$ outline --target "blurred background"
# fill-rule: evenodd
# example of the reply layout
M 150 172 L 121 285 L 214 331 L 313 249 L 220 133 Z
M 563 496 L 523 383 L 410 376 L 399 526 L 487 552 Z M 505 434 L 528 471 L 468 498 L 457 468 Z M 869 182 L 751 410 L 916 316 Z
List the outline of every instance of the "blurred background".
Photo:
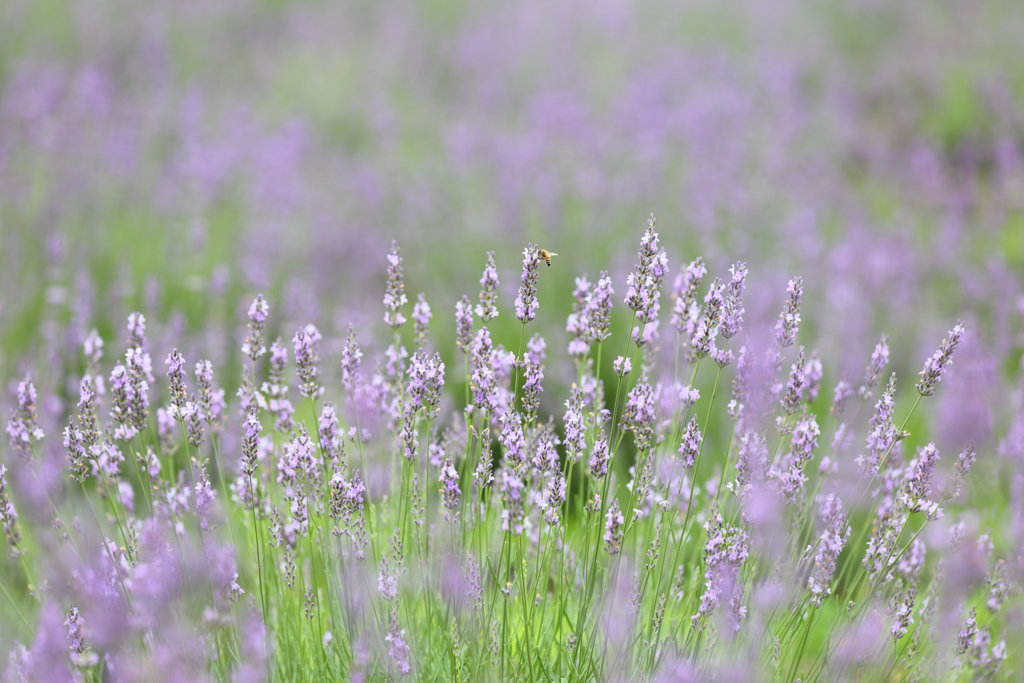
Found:
M 803 275 L 806 291 L 801 343 L 821 349 L 829 390 L 841 372 L 858 379 L 881 332 L 892 336 L 894 366 L 909 391 L 913 373 L 960 316 L 972 331 L 931 419 L 950 436 L 990 443 L 1005 381 L 1015 385 L 1020 354 L 1024 244 L 1024 4 L 1016 0 L 795 0 L 718 2 L 711 0 L 420 1 L 246 0 L 147 2 L 120 0 L 6 0 L 0 6 L 0 372 L 5 387 L 32 368 L 54 425 L 84 366 L 80 346 L 93 326 L 108 340 L 107 364 L 123 352 L 127 312 L 145 312 L 155 360 L 177 345 L 190 361 L 209 356 L 229 385 L 235 380 L 247 305 L 259 291 L 272 302 L 271 327 L 287 340 L 298 325 L 313 321 L 323 332 L 332 379 L 348 323 L 356 323 L 364 345 L 388 337 L 380 318 L 387 249 L 394 238 L 404 250 L 407 293 L 425 292 L 435 312 L 432 337 L 451 367 L 462 367 L 454 343 L 454 302 L 464 293 L 474 299 L 487 250 L 495 251 L 505 297 L 495 336 L 509 347 L 520 333 L 511 311 L 523 247 L 530 240 L 560 255 L 541 273 L 539 328 L 548 337 L 550 375 L 573 377 L 563 331 L 576 276 L 608 269 L 614 277 L 618 309 L 648 215 L 653 212 L 673 271 L 700 254 L 720 277 L 735 260 L 749 263 L 748 323 L 766 326 L 779 314 L 789 277 Z

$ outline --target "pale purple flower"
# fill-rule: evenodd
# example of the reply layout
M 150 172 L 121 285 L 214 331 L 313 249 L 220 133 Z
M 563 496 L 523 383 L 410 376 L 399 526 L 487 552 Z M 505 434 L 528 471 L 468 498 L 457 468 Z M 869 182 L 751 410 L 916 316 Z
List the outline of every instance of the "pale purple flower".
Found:
M 275 417 L 275 428 L 280 431 L 286 432 L 292 429 L 294 408 L 287 396 L 289 388 L 286 378 L 286 367 L 288 356 L 287 348 L 278 338 L 271 346 L 270 355 L 268 381 L 263 383 L 262 391 L 266 398 L 266 407 Z
M 8 542 L 17 553 L 17 545 L 21 540 L 20 534 L 17 523 L 18 515 L 16 510 L 9 496 L 7 489 L 8 486 L 6 476 L 7 469 L 4 465 L 0 465 L 0 523 L 2 523 L 5 535 Z
M 960 495 L 963 483 L 966 477 L 970 473 L 971 467 L 976 457 L 974 447 L 969 445 L 959 454 L 953 469 L 953 475 L 944 488 L 943 493 L 943 497 L 950 498 L 956 498 Z
M 596 440 L 593 449 L 591 458 L 589 462 L 592 476 L 597 479 L 601 479 L 608 474 L 608 464 L 610 459 L 608 441 L 604 430 L 602 430 Z
M 820 429 L 813 414 L 809 414 L 806 418 L 799 421 L 794 428 L 791 443 L 791 451 L 781 462 L 782 467 L 775 473 L 779 481 L 780 492 L 790 504 L 796 504 L 798 493 L 803 489 L 806 478 L 804 474 L 804 467 L 811 458 L 818 444 L 817 438 L 820 434 Z
M 516 317 L 524 324 L 533 320 L 536 314 L 536 310 L 539 306 L 536 296 L 537 292 L 536 287 L 539 274 L 540 252 L 539 248 L 531 243 L 524 250 L 523 268 L 520 287 L 515 301 Z
M 171 405 L 170 414 L 179 422 L 187 420 L 195 408 L 187 399 L 187 390 L 184 382 L 185 372 L 185 358 L 175 349 L 167 356 L 168 375 L 170 386 L 170 401 Z
M 26 460 L 32 460 L 34 446 L 44 438 L 44 431 L 39 428 L 36 410 L 36 390 L 29 375 L 18 384 L 17 391 L 18 406 L 6 429 L 12 448 Z
M 868 400 L 872 397 L 874 389 L 880 380 L 885 366 L 888 362 L 890 353 L 888 343 L 888 335 L 883 334 L 880 341 L 876 346 L 872 354 L 870 362 L 866 369 L 865 374 L 864 382 L 858 390 L 857 395 L 863 400 Z
M 657 399 L 649 382 L 648 376 L 645 369 L 634 388 L 629 392 L 626 403 L 623 409 L 620 427 L 625 430 L 633 432 L 635 442 L 638 450 L 643 452 L 651 448 L 656 418 L 655 410 L 657 403 Z
M 597 284 L 589 296 L 585 315 L 588 327 L 586 335 L 590 340 L 599 343 L 606 339 L 610 336 L 610 325 L 612 305 L 612 297 L 614 293 L 611 279 L 606 271 L 601 271 Z
M 258 458 L 259 444 L 259 433 L 262 429 L 255 408 L 251 408 L 244 426 L 245 430 L 242 447 L 241 465 L 243 473 L 250 477 L 255 472 Z
M 818 519 L 825 521 L 825 527 L 819 536 L 818 549 L 814 559 L 814 566 L 808 581 L 808 588 L 811 594 L 810 605 L 814 607 L 820 607 L 822 599 L 831 593 L 831 583 L 836 567 L 836 562 L 846 543 L 851 532 L 851 527 L 847 524 L 846 515 L 842 508 L 842 503 L 837 492 L 829 492 L 820 498 Z
M 429 322 L 432 316 L 431 308 L 426 300 L 424 292 L 417 295 L 417 302 L 414 304 L 412 316 L 414 324 L 414 334 L 417 345 L 421 345 L 425 342 L 428 331 Z
M 710 356 L 713 361 L 718 367 L 723 369 L 729 365 L 734 359 L 732 351 L 727 349 L 712 348 Z
M 431 356 L 419 348 L 412 356 L 406 391 L 412 403 L 413 409 L 418 410 L 424 402 L 427 407 L 427 419 L 435 416 L 444 383 L 445 366 L 438 352 Z
M 493 349 L 488 329 L 484 327 L 477 332 L 472 348 L 473 354 L 471 360 L 472 371 L 471 378 L 471 385 L 473 393 L 472 401 L 475 409 L 491 411 L 497 406 L 496 390 L 497 386 L 496 372 L 491 358 Z
M 874 477 L 877 473 L 883 459 L 889 451 L 902 436 L 893 423 L 894 397 L 896 385 L 896 377 L 894 372 L 890 377 L 885 391 L 876 405 L 874 414 L 870 421 L 870 430 L 866 438 L 866 454 L 859 455 L 856 460 L 863 476 Z
M 68 627 L 68 636 L 69 650 L 76 655 L 81 656 L 86 652 L 87 646 L 84 640 L 83 629 L 85 622 L 80 613 L 78 607 L 72 607 L 63 625 Z
M 733 420 L 739 420 L 742 415 L 748 400 L 748 389 L 751 367 L 751 363 L 749 359 L 746 346 L 742 346 L 740 350 L 736 367 L 736 372 L 731 384 L 731 399 L 727 407 L 727 413 Z
M 621 549 L 625 520 L 620 508 L 617 498 L 613 498 L 606 514 L 605 531 L 603 539 L 604 541 L 604 548 L 611 556 L 619 553 Z
M 639 262 L 635 271 L 628 276 L 625 302 L 636 314 L 638 320 L 643 324 L 657 318 L 660 283 L 664 275 L 666 257 L 663 250 L 659 249 L 658 233 L 654 231 L 655 219 L 652 213 L 648 220 L 648 226 L 641 240 L 638 256 Z
M 456 310 L 455 314 L 456 322 L 456 344 L 466 355 L 470 352 L 474 341 L 473 328 L 472 308 L 468 296 L 463 295 L 462 299 L 456 303 Z
M 682 437 L 678 452 L 684 467 L 689 469 L 694 466 L 696 458 L 700 452 L 703 437 L 699 428 L 697 416 L 695 415 L 688 424 Z
M 711 518 L 705 524 L 707 539 L 704 548 L 705 581 L 698 612 L 691 617 L 693 627 L 697 628 L 702 619 L 707 620 L 716 611 L 722 600 L 723 596 L 727 598 L 733 611 L 731 625 L 733 631 L 738 630 L 739 620 L 743 618 L 745 610 L 740 603 L 742 596 L 742 583 L 739 579 L 741 570 L 749 554 L 749 538 L 747 533 L 742 527 L 726 523 L 716 503 L 712 503 Z
M 293 338 L 294 352 L 296 361 L 298 378 L 300 382 L 299 389 L 301 394 L 308 398 L 317 398 L 323 393 L 324 389 L 318 382 L 320 372 L 319 367 L 318 342 L 323 338 L 315 326 L 308 323 L 304 328 L 298 329 Z
M 939 453 L 933 442 L 918 450 L 916 458 L 912 460 L 906 470 L 899 500 L 900 507 L 909 513 L 925 512 L 931 519 L 942 512 L 937 503 L 928 499 L 931 493 L 931 480 L 940 457 Z
M 906 591 L 903 599 L 899 603 L 897 607 L 890 633 L 894 639 L 898 640 L 907 634 L 909 626 L 914 623 L 913 610 L 916 594 L 916 589 L 911 588 Z
M 730 339 L 738 334 L 742 326 L 744 311 L 742 297 L 745 287 L 745 280 L 747 273 L 747 268 L 745 262 L 739 262 L 730 267 L 731 279 L 726 288 L 721 324 L 718 330 L 724 339 Z
M 527 462 L 527 456 L 525 452 L 525 440 L 522 425 L 522 417 L 517 411 L 509 411 L 501 416 L 502 430 L 498 439 L 503 447 L 505 461 L 510 468 L 518 474 L 523 472 Z
M 965 330 L 963 321 L 958 321 L 949 333 L 949 337 L 941 342 L 939 349 L 925 362 L 923 370 L 918 374 L 922 376 L 916 386 L 917 391 L 923 396 L 933 395 L 935 387 L 941 380 L 949 364 L 953 353 L 962 340 Z
M 530 521 L 527 515 L 525 506 L 527 501 L 524 482 L 514 470 L 501 469 L 501 489 L 503 506 L 502 513 L 502 529 L 516 535 L 520 535 L 530 527 Z
M 620 377 L 624 377 L 631 373 L 632 367 L 632 360 L 626 357 L 620 356 L 613 362 L 613 371 Z
M 801 320 L 800 311 L 800 306 L 803 290 L 801 277 L 797 277 L 790 280 L 787 287 L 788 298 L 776 324 L 776 342 L 779 347 L 784 348 L 792 346 L 795 341 Z
M 555 472 L 553 476 L 549 479 L 547 488 L 545 493 L 543 517 L 548 524 L 552 526 L 558 526 L 560 519 L 558 512 L 561 506 L 565 502 L 566 496 L 566 481 L 560 472 Z
M 248 334 L 241 348 L 242 352 L 254 362 L 267 351 L 264 342 L 266 323 L 270 310 L 269 305 L 262 294 L 258 294 L 252 303 L 248 311 L 249 321 L 247 325 Z
M 384 319 L 385 323 L 391 327 L 396 329 L 402 326 L 406 320 L 400 309 L 408 302 L 404 290 L 402 260 L 397 242 L 393 241 L 387 257 L 388 263 L 386 289 L 383 303 L 385 308 Z
M 215 493 L 212 487 L 206 466 L 203 465 L 199 479 L 195 485 L 195 497 L 196 510 L 199 516 L 201 529 L 205 532 L 210 530 L 209 523 L 209 514 L 215 499 Z
M 820 390 L 820 386 L 823 375 L 823 368 L 818 351 L 813 350 L 804 367 L 804 371 L 803 392 L 806 396 L 806 400 L 810 403 L 814 403 L 817 399 Z
M 398 628 L 397 621 L 397 616 L 393 616 L 388 634 L 385 636 L 385 640 L 388 644 L 388 653 L 394 662 L 397 669 L 403 675 L 407 675 L 411 673 L 411 665 L 409 662 L 411 650 L 404 638 L 406 631 Z
M 497 300 L 497 289 L 499 285 L 499 280 L 494 258 L 494 252 L 487 252 L 487 262 L 480 281 L 481 289 L 479 296 L 479 302 L 475 310 L 478 317 L 486 324 L 499 315 L 496 304 Z
M 699 358 L 711 352 L 713 341 L 721 321 L 721 317 L 725 302 L 724 295 L 724 285 L 720 278 L 715 278 L 705 299 L 704 315 L 700 318 L 691 342 L 695 353 Z
M 854 390 L 852 384 L 843 378 L 836 385 L 834 392 L 833 404 L 830 410 L 831 414 L 839 420 L 845 411 L 846 404 L 849 398 L 854 395 Z
M 70 475 L 73 480 L 81 483 L 87 478 L 91 468 L 87 458 L 86 446 L 82 439 L 81 433 L 72 420 L 63 433 L 63 441 L 70 466 Z
M 442 497 L 442 505 L 447 511 L 443 513 L 446 520 L 451 523 L 455 522 L 458 517 L 458 513 L 452 515 L 451 511 L 456 509 L 459 505 L 459 499 L 461 492 L 458 484 L 459 476 L 455 468 L 451 458 L 447 458 L 441 468 L 439 479 L 441 486 L 440 492 Z
M 155 380 L 152 371 L 152 364 L 150 356 L 144 349 L 146 340 L 145 336 L 146 324 L 145 317 L 140 313 L 129 313 L 127 327 L 129 332 L 128 349 L 137 352 L 137 361 L 139 368 L 149 385 L 153 384 Z
M 781 401 L 784 411 L 787 416 L 793 415 L 799 408 L 802 398 L 804 388 L 805 378 L 804 370 L 806 361 L 804 353 L 804 348 L 800 347 L 796 363 L 791 366 L 791 370 L 786 387 L 786 392 Z
M 707 271 L 701 256 L 682 268 L 675 278 L 672 297 L 674 301 L 673 313 L 670 321 L 680 335 L 689 340 L 693 337 L 700 314 L 701 307 L 698 301 L 698 292 L 703 278 Z
M 89 333 L 83 344 L 83 350 L 86 360 L 86 371 L 83 377 L 83 383 L 88 379 L 92 384 L 97 395 L 105 395 L 105 388 L 103 378 L 100 372 L 100 362 L 104 354 L 103 350 L 104 342 L 94 327 Z
M 522 400 L 523 412 L 528 421 L 535 416 L 540 404 L 540 395 L 543 390 L 541 383 L 544 377 L 542 365 L 527 353 L 525 359 L 523 393 Z
M 573 336 L 568 347 L 569 356 L 578 357 L 586 356 L 590 349 L 590 326 L 588 318 L 588 305 L 591 295 L 590 291 L 591 283 L 584 276 L 575 278 L 576 287 L 573 293 L 574 299 L 572 310 L 567 319 L 566 331 Z
M 216 387 L 213 382 L 213 367 L 210 360 L 200 360 L 195 367 L 195 375 L 199 393 L 197 402 L 204 420 L 212 428 L 220 423 L 220 419 L 224 414 L 226 407 L 224 396 L 224 389 Z
M 578 462 L 586 446 L 586 436 L 584 419 L 582 411 L 583 407 L 583 392 L 577 387 L 572 387 L 570 397 L 565 403 L 566 411 L 564 418 L 565 434 L 563 442 L 565 446 L 567 460 L 573 464 Z

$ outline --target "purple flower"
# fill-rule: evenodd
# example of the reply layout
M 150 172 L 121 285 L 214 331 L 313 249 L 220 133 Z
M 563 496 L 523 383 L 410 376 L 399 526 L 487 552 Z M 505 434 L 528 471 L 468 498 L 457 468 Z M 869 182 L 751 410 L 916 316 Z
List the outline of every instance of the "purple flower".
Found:
M 674 281 L 672 297 L 674 301 L 673 312 L 670 323 L 676 328 L 677 333 L 689 340 L 693 337 L 700 314 L 701 307 L 698 302 L 697 294 L 706 271 L 703 259 L 699 257 L 682 268 Z
M 468 296 L 463 295 L 462 299 L 456 303 L 456 344 L 466 355 L 470 352 L 474 339 L 473 330 L 472 308 Z
M 604 430 L 602 430 L 596 440 L 593 449 L 591 458 L 589 462 L 592 476 L 597 479 L 601 479 L 608 474 L 608 464 L 610 459 L 608 441 Z
M 560 472 L 556 472 L 549 480 L 547 488 L 545 493 L 543 517 L 548 524 L 552 526 L 558 526 L 560 519 L 558 512 L 561 506 L 565 502 L 566 496 L 566 481 Z
M 83 351 L 86 358 L 86 371 L 83 377 L 83 384 L 87 379 L 91 382 L 96 393 L 101 396 L 105 394 L 105 389 L 102 376 L 100 373 L 100 362 L 103 356 L 103 351 L 104 341 L 98 334 L 97 329 L 92 329 L 89 333 L 83 345 Z
M 586 446 L 586 438 L 584 418 L 582 413 L 583 405 L 583 392 L 577 387 L 572 387 L 570 397 L 565 403 L 566 411 L 564 418 L 565 430 L 564 444 L 568 461 L 573 464 L 578 462 Z
M 352 392 L 358 380 L 362 355 L 363 355 L 356 341 L 353 325 L 349 325 L 347 338 L 345 347 L 342 353 L 341 363 L 342 383 L 348 392 Z
M 476 306 L 476 314 L 486 324 L 499 315 L 496 305 L 497 299 L 497 290 L 499 283 L 498 275 L 494 259 L 494 252 L 487 252 L 487 262 L 480 281 L 481 289 L 479 296 L 480 303 Z
M 810 605 L 814 607 L 820 607 L 822 599 L 831 593 L 831 581 L 836 568 L 836 562 L 851 532 L 851 528 L 846 522 L 846 516 L 842 509 L 842 504 L 836 492 L 830 492 L 823 496 L 819 505 L 819 519 L 825 521 L 825 527 L 819 538 L 818 549 L 814 559 L 814 566 L 808 581 L 808 588 L 811 592 Z
M 620 553 L 621 548 L 625 519 L 620 509 L 619 503 L 617 499 L 613 498 L 606 514 L 606 518 L 604 538 L 604 548 L 611 556 Z
M 629 392 L 625 406 L 623 410 L 620 426 L 624 430 L 633 432 L 635 443 L 639 451 L 647 451 L 651 446 L 651 440 L 654 435 L 654 427 L 656 420 L 655 410 L 657 399 L 650 384 L 646 370 L 642 374 L 635 387 Z
M 175 348 L 168 356 L 166 362 L 168 366 L 168 376 L 170 384 L 170 397 L 171 407 L 170 414 L 179 421 L 185 421 L 196 408 L 187 400 L 187 390 L 184 382 L 185 370 L 185 359 Z
M 27 461 L 33 460 L 33 446 L 44 438 L 44 432 L 39 428 L 36 410 L 36 390 L 29 375 L 18 384 L 17 391 L 18 406 L 6 429 L 12 448 L 17 452 Z
M 514 470 L 501 469 L 501 488 L 503 506 L 502 515 L 502 529 L 514 535 L 520 535 L 531 526 L 525 507 L 526 502 L 525 485 L 521 478 Z
M 739 262 L 730 267 L 731 279 L 726 290 L 721 324 L 718 330 L 724 339 L 730 339 L 740 332 L 743 321 L 744 310 L 741 298 L 745 288 L 745 280 L 747 273 L 747 268 L 745 262 Z
M 542 365 L 530 354 L 526 354 L 525 360 L 523 394 L 522 398 L 523 412 L 528 421 L 535 417 L 540 403 L 540 394 L 543 390 L 541 383 L 544 377 Z
M 9 497 L 7 490 L 7 484 L 6 475 L 7 469 L 4 465 L 0 465 L 0 523 L 2 523 L 5 535 L 8 542 L 17 553 L 17 547 L 21 540 L 20 533 L 17 524 L 18 515 L 14 506 Z
M 403 305 L 407 304 L 407 298 L 404 291 L 402 260 L 397 242 L 393 241 L 387 257 L 388 262 L 386 290 L 383 302 L 385 308 L 384 319 L 386 324 L 396 329 L 402 326 L 406 320 L 400 311 Z
M 613 371 L 620 377 L 624 377 L 631 373 L 632 367 L 632 361 L 628 358 L 620 356 L 613 362 Z
M 590 291 L 591 283 L 584 276 L 575 278 L 576 286 L 572 311 L 567 319 L 566 331 L 573 336 L 568 348 L 569 356 L 580 357 L 586 356 L 590 349 L 590 327 L 588 319 L 588 302 L 591 295 Z
M 749 537 L 742 527 L 729 524 L 725 522 L 716 502 L 712 503 L 711 517 L 705 525 L 707 540 L 704 547 L 705 587 L 697 613 L 690 618 L 695 629 L 702 619 L 707 620 L 716 610 L 721 602 L 723 595 L 728 598 L 733 610 L 732 627 L 734 631 L 738 630 L 740 620 L 745 615 L 745 609 L 738 603 L 742 596 L 742 583 L 739 579 L 740 572 L 749 554 Z
M 73 654 L 73 658 L 81 657 L 87 651 L 87 646 L 84 641 L 83 630 L 85 622 L 81 616 L 77 607 L 72 607 L 63 625 L 68 627 L 68 635 L 69 649 Z
M 801 277 L 797 277 L 790 280 L 787 287 L 788 298 L 776 324 L 776 342 L 779 347 L 784 348 L 792 346 L 795 341 L 801 320 L 800 313 L 800 303 L 803 291 Z
M 287 432 L 293 427 L 292 416 L 295 410 L 287 396 L 289 389 L 286 379 L 285 371 L 288 357 L 287 347 L 282 344 L 280 338 L 271 345 L 268 381 L 263 383 L 261 391 L 266 397 L 266 407 L 268 411 L 275 415 L 275 428 L 280 431 Z
M 300 382 L 299 389 L 301 394 L 306 397 L 315 399 L 323 393 L 324 388 L 318 384 L 320 358 L 318 354 L 318 342 L 323 338 L 314 325 L 309 324 L 295 332 L 293 339 L 294 351 L 296 360 L 298 377 Z
M 894 395 L 896 387 L 896 376 L 894 372 L 890 377 L 886 390 L 876 405 L 874 414 L 870 421 L 870 430 L 866 438 L 866 447 L 867 453 L 858 456 L 856 461 L 860 468 L 862 476 L 875 477 L 883 459 L 897 441 L 903 438 L 893 423 Z
M 846 380 L 842 379 L 837 384 L 834 390 L 834 395 L 833 404 L 830 410 L 831 414 L 838 419 L 842 417 L 848 400 L 854 393 L 853 386 Z
M 818 351 L 813 350 L 804 367 L 804 382 L 803 392 L 806 396 L 809 403 L 814 403 L 817 399 L 820 389 L 820 385 L 823 374 L 823 368 Z
M 703 439 L 702 435 L 699 428 L 697 416 L 695 415 L 688 424 L 682 437 L 678 452 L 682 460 L 683 466 L 688 469 L 692 468 L 700 451 Z
M 83 441 L 80 430 L 76 428 L 73 421 L 63 431 L 63 440 L 70 466 L 70 475 L 73 480 L 81 483 L 87 478 L 90 471 L 90 465 L 87 458 L 86 446 Z
M 880 341 L 876 346 L 872 354 L 870 362 L 866 369 L 864 383 L 858 390 L 857 394 L 863 400 L 868 400 L 872 397 L 873 391 L 880 380 L 882 371 L 889 360 L 889 355 L 888 336 L 883 334 Z
M 658 233 L 653 230 L 656 223 L 653 213 L 648 220 L 648 226 L 641 240 L 638 256 L 639 260 L 636 270 L 627 277 L 627 290 L 624 302 L 636 313 L 637 320 L 643 324 L 657 319 L 659 307 L 660 287 L 666 270 L 667 256 L 659 246 Z
M 224 414 L 226 406 L 224 395 L 224 389 L 216 387 L 213 383 L 213 366 L 209 360 L 200 360 L 195 367 L 195 374 L 197 385 L 199 389 L 198 405 L 207 424 L 211 426 L 220 424 L 220 419 Z
M 206 466 L 204 464 L 198 481 L 195 485 L 196 503 L 196 509 L 200 519 L 200 525 L 203 531 L 209 531 L 209 525 L 208 518 L 215 499 L 215 493 L 212 487 Z
M 539 274 L 540 252 L 539 248 L 531 243 L 524 250 L 523 270 L 521 280 L 522 284 L 519 289 L 517 297 L 515 301 L 516 317 L 524 324 L 533 320 L 536 314 L 536 310 L 539 306 L 536 296 L 537 292 L 536 287 Z
M 439 481 L 441 484 L 440 492 L 442 497 L 442 505 L 447 510 L 444 514 L 445 519 L 451 523 L 455 522 L 458 517 L 458 512 L 453 515 L 450 512 L 459 506 L 459 496 L 462 494 L 458 484 L 459 477 L 458 473 L 455 469 L 451 458 L 446 458 L 441 470 Z
M 715 278 L 708 293 L 705 298 L 705 305 L 704 316 L 700 319 L 692 340 L 693 349 L 697 356 L 701 357 L 711 352 L 713 341 L 720 323 L 722 311 L 724 307 L 724 285 L 720 278 Z
M 152 365 L 150 356 L 144 349 L 146 340 L 145 336 L 146 324 L 145 317 L 140 313 L 129 313 L 127 327 L 129 333 L 128 348 L 137 352 L 138 360 L 138 364 L 145 379 L 150 385 L 154 383 L 154 377 L 152 373 Z
M 425 342 L 428 330 L 429 322 L 432 316 L 431 309 L 425 298 L 424 292 L 417 295 L 417 301 L 413 308 L 412 319 L 413 317 L 415 340 L 417 345 L 421 345 Z
M 729 365 L 734 359 L 732 351 L 727 349 L 712 348 L 710 357 L 715 362 L 718 367 L 723 369 Z
M 264 343 L 264 335 L 268 316 L 270 311 L 268 302 L 263 298 L 262 294 L 258 294 L 248 310 L 249 321 L 247 325 L 248 334 L 241 348 L 242 352 L 254 362 L 267 351 Z
M 255 408 L 251 408 L 245 423 L 245 432 L 243 440 L 241 461 L 242 471 L 245 475 L 251 477 L 256 470 L 259 446 L 259 432 L 263 429 L 258 419 Z
M 612 297 L 614 293 L 611 279 L 606 271 L 601 271 L 597 284 L 588 297 L 587 305 L 584 313 L 588 329 L 585 336 L 594 342 L 600 343 L 610 336 L 610 325 L 612 305 Z
M 501 418 L 502 428 L 499 439 L 504 451 L 505 462 L 518 474 L 523 473 L 527 460 L 525 449 L 525 440 L 523 432 L 521 415 L 514 410 L 504 413 Z
M 791 370 L 785 393 L 781 402 L 786 415 L 789 416 L 794 414 L 799 408 L 802 398 L 805 380 L 805 375 L 804 370 L 806 361 L 804 353 L 804 348 L 801 346 L 796 363 L 791 366 Z
M 925 362 L 923 370 L 919 373 L 921 378 L 915 387 L 922 396 L 933 395 L 935 387 L 941 380 L 949 364 L 953 353 L 962 340 L 965 330 L 963 321 L 958 321 L 949 333 L 949 337 L 941 342 L 939 349 Z
M 940 458 L 939 453 L 934 443 L 930 443 L 918 451 L 916 458 L 911 461 L 905 473 L 899 504 L 907 513 L 925 512 L 931 520 L 942 513 L 937 502 L 928 501 L 928 497 L 931 493 L 931 481 L 936 465 Z
M 794 429 L 791 444 L 791 451 L 783 461 L 784 468 L 776 472 L 780 487 L 780 491 L 790 504 L 795 504 L 797 500 L 797 494 L 803 489 L 806 478 L 803 471 L 806 464 L 810 459 L 818 445 L 817 438 L 820 434 L 820 429 L 813 414 L 809 414 L 806 418 L 798 422 Z
M 473 404 L 476 409 L 491 411 L 497 406 L 496 390 L 497 386 L 497 379 L 491 356 L 493 349 L 488 329 L 484 327 L 477 332 L 472 348 L 473 353 L 471 361 L 472 367 L 471 384 L 473 391 Z

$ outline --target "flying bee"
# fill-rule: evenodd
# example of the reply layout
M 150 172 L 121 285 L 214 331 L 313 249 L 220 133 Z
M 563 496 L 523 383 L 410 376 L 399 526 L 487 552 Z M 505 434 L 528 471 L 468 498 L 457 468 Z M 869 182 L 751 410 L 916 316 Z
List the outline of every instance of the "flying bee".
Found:
M 539 249 L 539 257 L 543 259 L 546 263 L 549 268 L 551 265 L 551 257 L 559 255 L 556 253 L 547 251 L 543 249 Z

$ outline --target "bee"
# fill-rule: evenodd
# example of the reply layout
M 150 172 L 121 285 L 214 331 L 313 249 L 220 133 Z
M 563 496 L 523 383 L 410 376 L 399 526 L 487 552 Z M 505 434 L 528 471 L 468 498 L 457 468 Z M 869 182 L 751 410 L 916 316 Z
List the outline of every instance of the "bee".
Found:
M 546 263 L 549 268 L 551 265 L 551 257 L 559 255 L 556 253 L 547 251 L 543 249 L 539 249 L 539 257 L 543 259 Z

